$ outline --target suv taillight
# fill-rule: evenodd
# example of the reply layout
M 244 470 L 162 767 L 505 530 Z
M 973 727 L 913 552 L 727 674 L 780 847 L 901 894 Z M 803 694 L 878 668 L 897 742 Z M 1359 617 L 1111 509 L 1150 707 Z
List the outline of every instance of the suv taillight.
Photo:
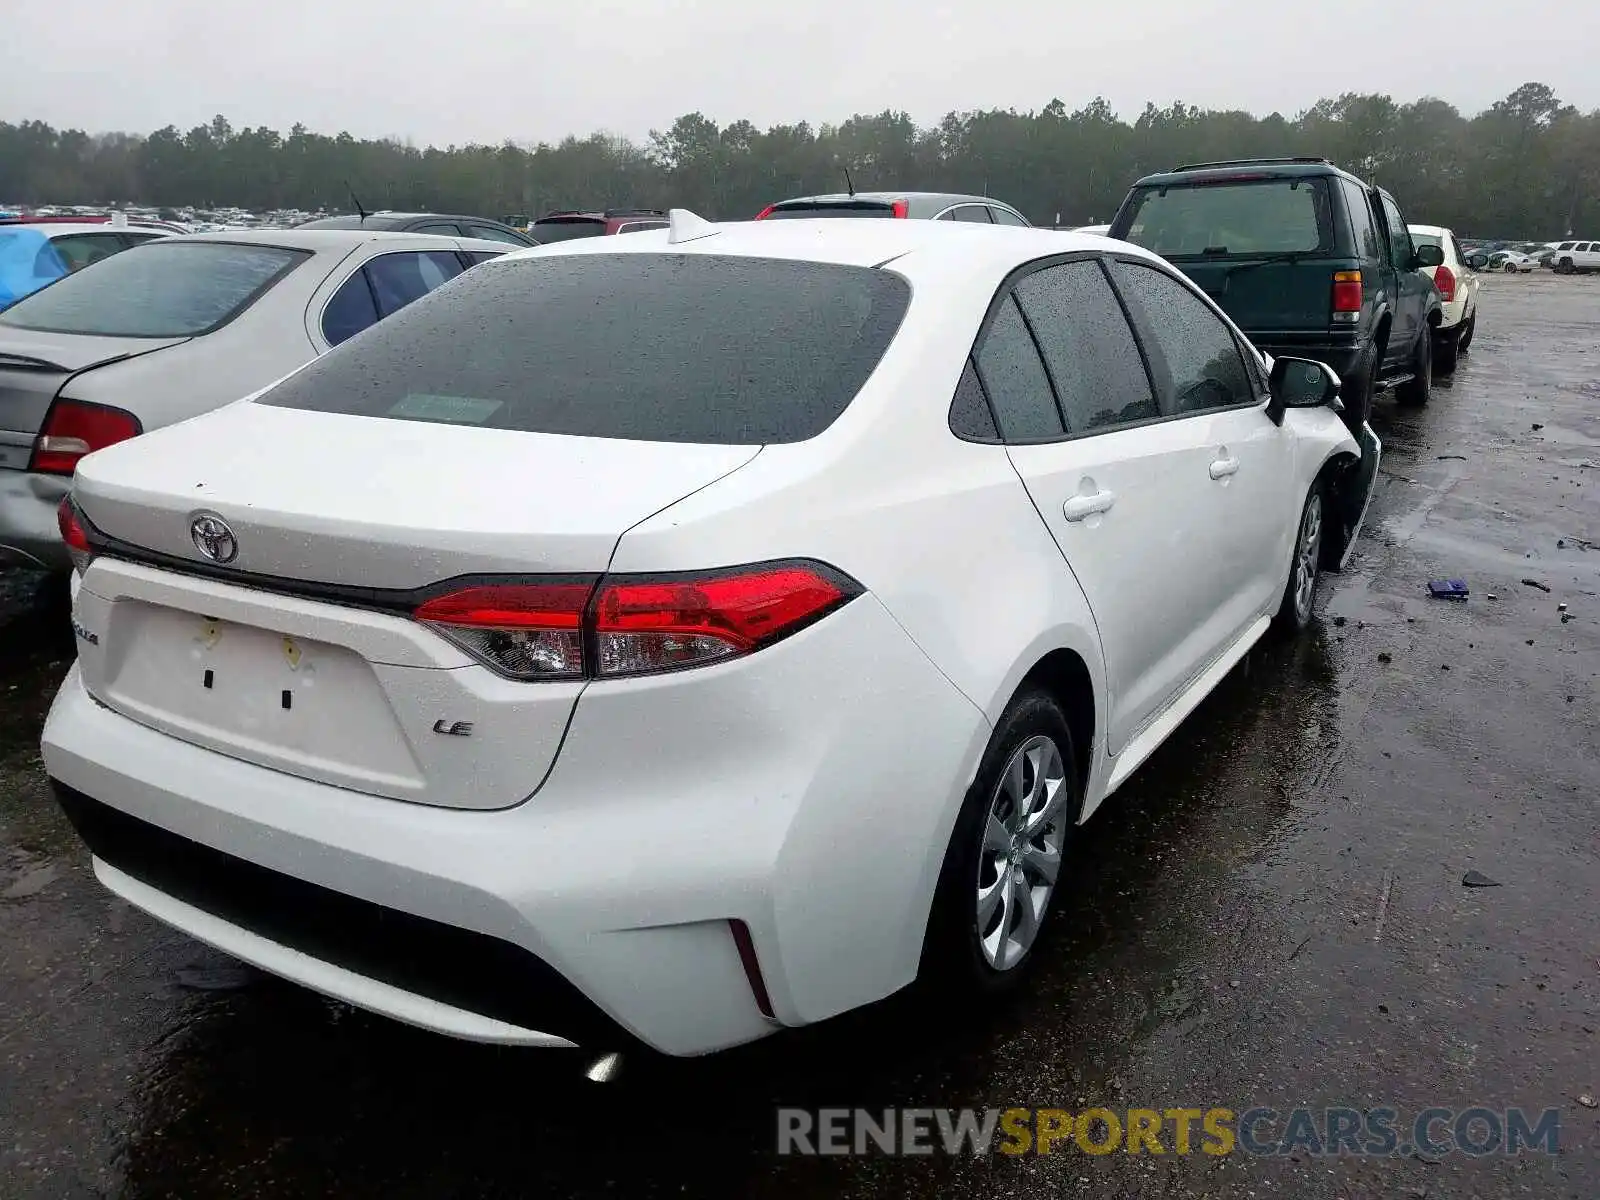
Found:
M 799 559 L 709 572 L 654 576 L 628 575 L 475 585 L 426 601 L 412 614 L 498 673 L 522 681 L 634 676 L 691 668 L 751 653 L 802 629 L 863 592 L 853 579 L 823 564 Z
M 909 212 L 909 206 L 907 201 L 902 199 L 893 201 L 891 207 L 891 213 L 893 218 L 900 219 L 904 219 L 908 218 Z
M 1361 271 L 1354 271 L 1338 271 L 1333 274 L 1332 303 L 1332 319 L 1336 322 L 1358 322 L 1363 302 L 1363 291 Z
M 75 569 L 81 575 L 85 572 L 94 555 L 88 537 L 88 521 L 81 515 L 70 494 L 63 497 L 58 510 L 58 528 Z
M 1456 277 L 1448 266 L 1441 264 L 1436 269 L 1433 277 L 1435 285 L 1439 292 L 1443 301 L 1450 302 L 1455 299 Z
M 139 435 L 142 431 L 141 422 L 132 414 L 117 408 L 74 400 L 59 398 L 52 403 L 36 442 L 28 470 L 35 472 L 72 475 L 79 459 L 91 452 Z
M 767 219 L 776 206 L 776 204 L 767 206 L 754 217 L 756 221 Z

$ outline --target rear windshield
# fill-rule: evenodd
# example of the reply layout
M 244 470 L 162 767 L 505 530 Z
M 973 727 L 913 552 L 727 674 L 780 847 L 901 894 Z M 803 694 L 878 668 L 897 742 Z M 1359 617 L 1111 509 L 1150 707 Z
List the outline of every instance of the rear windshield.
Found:
M 198 335 L 211 331 L 236 316 L 286 273 L 309 256 L 307 252 L 279 247 L 215 242 L 183 242 L 161 238 L 106 258 L 62 279 L 0 314 L 0 325 L 42 331 L 109 336 L 166 338 Z
M 540 221 L 536 222 L 530 230 L 530 235 L 543 244 L 579 238 L 604 235 L 605 229 L 605 221 L 582 218 L 581 219 Z
M 487 263 L 387 319 L 275 387 L 256 402 L 279 407 L 569 435 L 708 444 L 754 444 L 802 441 L 820 433 L 845 410 L 891 343 L 909 302 L 910 288 L 901 276 L 865 267 L 711 255 L 587 254 Z
M 832 218 L 888 218 L 893 216 L 892 206 L 881 202 L 809 202 L 786 204 L 774 207 L 765 219 Z
M 1326 178 L 1301 177 L 1292 179 L 1138 188 L 1131 200 L 1127 240 L 1168 258 L 1296 253 L 1331 253 L 1335 245 Z

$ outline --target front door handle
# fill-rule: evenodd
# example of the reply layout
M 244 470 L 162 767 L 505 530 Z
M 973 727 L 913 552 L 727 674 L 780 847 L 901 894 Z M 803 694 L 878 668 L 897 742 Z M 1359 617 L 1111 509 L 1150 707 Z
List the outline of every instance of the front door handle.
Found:
M 1223 457 L 1212 461 L 1209 468 L 1210 479 L 1217 480 L 1233 475 L 1239 470 L 1240 460 L 1236 457 Z
M 1082 521 L 1092 515 L 1108 512 L 1115 502 L 1115 494 L 1109 490 L 1103 490 L 1090 495 L 1075 495 L 1064 502 L 1063 509 L 1065 520 L 1072 522 Z

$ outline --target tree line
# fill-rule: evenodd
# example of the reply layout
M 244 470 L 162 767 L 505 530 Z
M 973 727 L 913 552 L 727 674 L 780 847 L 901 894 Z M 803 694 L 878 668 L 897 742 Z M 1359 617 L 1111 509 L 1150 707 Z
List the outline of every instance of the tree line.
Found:
M 0 201 L 25 204 L 91 204 L 352 210 L 352 194 L 367 208 L 464 212 L 492 216 L 573 208 L 685 206 L 708 217 L 745 218 L 778 198 L 844 189 L 846 169 L 859 190 L 897 188 L 982 193 L 1004 198 L 1038 224 L 1108 221 L 1132 179 L 1186 162 L 1275 155 L 1323 156 L 1393 191 L 1412 221 L 1442 224 L 1473 235 L 1549 239 L 1569 233 L 1600 235 L 1600 109 L 1583 114 L 1542 83 L 1528 83 L 1473 117 L 1434 97 L 1401 104 L 1388 95 L 1351 93 L 1320 101 L 1293 117 L 1151 103 L 1130 123 L 1100 97 L 1073 111 L 1055 99 L 1036 112 L 1001 110 L 952 112 L 934 127 L 919 127 L 904 111 L 855 116 L 837 125 L 775 125 L 763 131 L 743 119 L 724 126 L 698 112 L 682 116 L 642 143 L 604 133 L 539 144 L 416 146 L 408 142 L 314 133 L 297 123 L 286 136 L 266 127 L 235 129 L 223 115 L 183 133 L 172 125 L 144 136 L 56 129 L 41 121 L 0 122 Z

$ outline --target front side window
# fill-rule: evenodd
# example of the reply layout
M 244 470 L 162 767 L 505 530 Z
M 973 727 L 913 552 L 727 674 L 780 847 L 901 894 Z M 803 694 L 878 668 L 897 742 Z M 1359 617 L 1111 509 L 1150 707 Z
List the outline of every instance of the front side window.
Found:
M 380 319 L 389 316 L 460 274 L 463 268 L 459 258 L 452 252 L 444 251 L 385 253 L 369 261 L 365 268 L 376 300 Z
M 1410 233 L 1395 203 L 1385 195 L 1381 200 L 1383 211 L 1388 227 L 1391 256 L 1391 262 L 1397 269 L 1406 270 L 1410 269 L 1414 256 L 1414 250 Z
M 1060 436 L 1065 432 L 1046 371 L 1014 297 L 1003 299 L 993 322 L 976 355 L 979 373 L 1004 437 L 1011 442 Z
M 1033 330 L 1066 415 L 1068 432 L 1075 434 L 1160 417 L 1160 411 L 1136 342 L 1117 298 L 1097 261 L 1080 261 L 1048 267 L 1025 276 L 1014 290 Z
M 237 316 L 276 282 L 311 256 L 306 251 L 276 246 L 163 238 L 113 256 L 97 264 L 93 272 L 72 274 L 0 314 L 0 325 L 43 331 L 133 337 L 181 337 L 205 334 Z
M 843 413 L 887 352 L 910 302 L 910 284 L 890 271 L 836 264 L 712 255 L 605 253 L 488 263 L 467 273 L 447 291 L 417 302 L 284 381 L 256 402 L 279 407 L 586 437 L 734 445 L 798 442 L 818 435 Z
M 127 246 L 116 233 L 100 233 L 67 235 L 54 239 L 54 246 L 72 272 L 121 252 Z
M 1138 326 L 1146 348 L 1151 350 L 1160 388 L 1164 414 L 1182 416 L 1256 402 L 1239 348 L 1226 324 L 1185 285 L 1154 266 L 1117 261 L 1112 265 L 1113 276 Z
M 1133 195 L 1128 229 L 1123 238 L 1167 258 L 1332 253 L 1334 241 L 1327 177 L 1315 177 L 1142 187 Z

